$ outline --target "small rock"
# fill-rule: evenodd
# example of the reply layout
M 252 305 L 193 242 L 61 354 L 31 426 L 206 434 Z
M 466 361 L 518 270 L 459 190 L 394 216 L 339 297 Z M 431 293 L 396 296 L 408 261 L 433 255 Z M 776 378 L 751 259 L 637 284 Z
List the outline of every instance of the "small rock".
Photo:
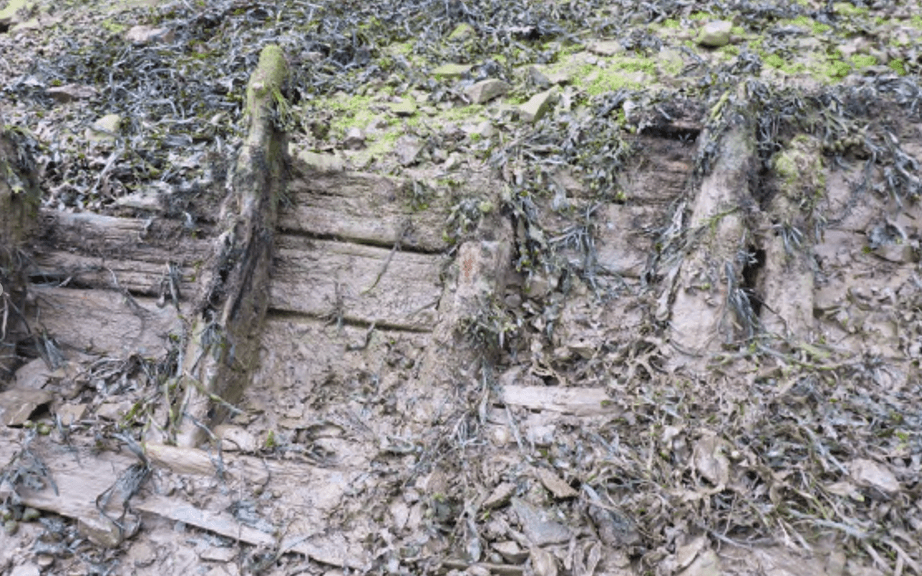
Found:
M 713 550 L 708 550 L 699 554 L 688 568 L 679 572 L 679 576 L 720 576 L 724 573 L 721 569 L 720 560 L 717 555 Z
M 546 447 L 553 444 L 556 436 L 556 426 L 552 424 L 537 424 L 527 427 L 525 435 L 528 441 L 540 447 Z
M 303 150 L 294 150 L 290 149 L 290 153 L 299 160 L 307 165 L 308 169 L 321 173 L 340 172 L 345 169 L 345 163 L 343 159 L 334 154 L 326 154 Z
M 258 448 L 258 442 L 256 436 L 241 426 L 222 424 L 215 428 L 214 432 L 222 441 L 222 449 L 228 451 L 255 452 Z
M 105 402 L 100 405 L 96 412 L 96 416 L 107 420 L 114 421 L 119 420 L 132 409 L 133 402 L 125 400 L 120 402 Z
M 543 468 L 536 468 L 536 475 L 543 485 L 558 499 L 573 498 L 579 494 L 564 481 L 551 471 Z
M 230 547 L 211 546 L 200 553 L 200 558 L 205 561 L 222 562 L 228 562 L 236 558 L 237 552 L 234 548 Z
M 558 572 L 557 562 L 551 553 L 540 548 L 532 548 L 530 552 L 530 557 L 533 571 L 536 576 L 557 576 Z
M 891 262 L 902 263 L 911 263 L 917 260 L 914 249 L 911 245 L 905 243 L 901 244 L 892 243 L 880 246 L 874 250 L 874 254 L 882 258 Z
M 403 135 L 396 140 L 395 145 L 395 151 L 399 163 L 404 166 L 409 166 L 417 162 L 419 154 L 422 150 L 423 144 L 420 139 L 410 135 Z
M 506 504 L 515 492 L 516 488 L 514 484 L 507 482 L 503 482 L 496 487 L 483 503 L 483 508 L 488 509 L 498 508 Z
M 526 280 L 525 287 L 525 292 L 529 298 L 535 299 L 539 299 L 547 295 L 555 289 L 558 283 L 556 277 L 546 275 L 539 273 L 534 273 Z
M 163 207 L 161 203 L 161 195 L 172 191 L 171 185 L 158 181 L 144 187 L 139 191 L 117 198 L 115 202 L 118 206 L 131 209 L 160 212 Z
M 619 41 L 600 41 L 590 44 L 588 48 L 589 51 L 595 54 L 603 56 L 611 56 L 625 50 Z
M 455 28 L 448 37 L 448 40 L 454 42 L 461 42 L 469 38 L 474 35 L 475 31 L 473 27 L 466 23 L 462 23 L 455 27 Z
M 399 102 L 389 104 L 391 111 L 396 115 L 402 117 L 409 117 L 415 115 L 417 111 L 416 103 L 414 99 L 407 97 L 409 98 L 404 98 Z
M 492 544 L 493 549 L 501 555 L 505 561 L 514 564 L 519 564 L 525 561 L 529 554 L 521 548 L 516 542 L 512 541 L 505 541 Z
M 549 513 L 534 506 L 518 498 L 512 498 L 511 502 L 521 525 L 524 533 L 531 543 L 537 546 L 563 543 L 569 541 L 572 532 L 564 525 L 551 519 Z
M 78 520 L 77 528 L 78 534 L 99 546 L 110 549 L 115 548 L 121 544 L 124 539 L 122 530 L 110 520 L 103 518 L 84 517 Z
M 22 522 L 32 522 L 39 519 L 41 515 L 40 511 L 32 507 L 28 507 L 23 510 L 22 516 Z
M 0 393 L 0 423 L 7 426 L 22 426 L 37 408 L 53 400 L 54 395 L 44 390 L 12 389 Z
M 448 78 L 460 78 L 467 75 L 471 71 L 472 67 L 471 65 L 466 65 L 450 63 L 446 63 L 436 68 L 432 71 L 432 74 L 437 77 Z
M 9 519 L 3 522 L 3 529 L 6 534 L 11 536 L 16 534 L 19 527 L 19 523 L 13 519 Z
M 697 43 L 702 46 L 714 48 L 725 46 L 730 42 L 730 38 L 732 26 L 731 21 L 713 21 L 706 24 L 701 30 L 697 39 Z
M 365 147 L 365 140 L 366 138 L 364 133 L 359 127 L 351 127 L 346 133 L 342 144 L 348 149 L 353 150 L 359 150 Z
M 41 576 L 41 570 L 37 565 L 29 563 L 30 564 L 23 564 L 15 567 L 9 574 L 11 576 Z
M 159 27 L 155 27 L 144 25 L 137 25 L 128 30 L 125 35 L 126 40 L 134 44 L 139 45 L 147 44 L 153 41 L 158 41 L 168 43 L 173 41 L 175 37 L 175 33 L 171 29 Z
M 54 556 L 46 554 L 38 554 L 35 558 L 35 560 L 38 565 L 43 571 L 53 565 L 55 560 Z
M 519 106 L 519 113 L 522 119 L 528 122 L 537 122 L 549 111 L 556 100 L 556 90 L 553 88 L 532 96 L 526 103 Z
M 91 86 L 78 84 L 69 84 L 65 85 L 46 89 L 46 94 L 60 103 L 66 103 L 78 100 L 85 100 L 93 97 L 97 94 L 97 90 Z
M 133 544 L 126 554 L 126 564 L 138 567 L 146 567 L 151 565 L 156 561 L 157 557 L 156 552 L 148 542 L 138 541 Z
M 92 142 L 107 143 L 115 142 L 119 134 L 119 129 L 123 118 L 117 114 L 108 114 L 99 119 L 86 129 L 85 134 L 86 139 Z
M 474 135 L 482 139 L 489 139 L 495 134 L 495 130 L 492 123 L 488 120 L 484 120 L 478 124 L 470 130 L 469 134 Z
M 474 103 L 479 104 L 484 103 L 508 92 L 510 85 L 498 79 L 488 79 L 476 83 L 466 89 L 465 92 L 468 98 Z
M 857 459 L 850 463 L 849 468 L 850 475 L 855 482 L 861 486 L 875 488 L 888 495 L 892 495 L 896 493 L 900 490 L 900 484 L 893 473 L 885 466 L 871 460 L 863 459 Z

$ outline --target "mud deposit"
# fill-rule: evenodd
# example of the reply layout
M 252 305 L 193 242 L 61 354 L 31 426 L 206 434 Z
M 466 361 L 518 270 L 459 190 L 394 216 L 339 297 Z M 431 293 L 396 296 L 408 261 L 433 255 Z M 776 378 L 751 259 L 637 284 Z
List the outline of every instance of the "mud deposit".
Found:
M 840 576 L 922 574 L 922 441 L 920 223 L 922 126 L 917 37 L 922 21 L 919 4 L 803 2 L 777 9 L 720 3 L 423 3 L 393 1 L 365 5 L 243 2 L 101 5 L 29 3 L 1 16 L 4 139 L 0 146 L 0 574 L 422 574 L 619 576 L 749 574 Z

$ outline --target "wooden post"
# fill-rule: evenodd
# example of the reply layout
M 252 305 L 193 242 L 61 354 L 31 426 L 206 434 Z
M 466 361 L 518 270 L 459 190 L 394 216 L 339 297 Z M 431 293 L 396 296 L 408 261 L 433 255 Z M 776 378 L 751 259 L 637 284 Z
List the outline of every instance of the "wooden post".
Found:
M 181 404 L 171 407 L 177 445 L 193 447 L 204 438 L 204 427 L 221 421 L 227 414 L 229 405 L 240 399 L 257 359 L 261 333 L 268 303 L 270 266 L 277 215 L 277 201 L 283 190 L 283 168 L 287 151 L 284 133 L 277 127 L 276 118 L 285 102 L 280 92 L 288 74 L 287 63 L 280 48 L 274 44 L 264 48 L 247 88 L 246 117 L 249 123 L 248 132 L 237 161 L 229 213 L 224 219 L 224 232 L 218 237 L 210 272 L 210 280 L 192 322 L 179 376 Z

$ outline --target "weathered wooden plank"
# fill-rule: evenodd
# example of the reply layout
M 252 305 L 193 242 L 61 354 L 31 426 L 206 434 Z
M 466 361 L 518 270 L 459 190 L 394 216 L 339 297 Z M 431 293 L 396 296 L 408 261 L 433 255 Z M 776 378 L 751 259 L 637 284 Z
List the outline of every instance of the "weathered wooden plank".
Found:
M 499 400 L 503 405 L 523 407 L 532 410 L 542 410 L 584 416 L 611 414 L 613 409 L 609 406 L 611 399 L 604 388 L 570 388 L 514 385 L 507 384 L 502 387 Z
M 449 247 L 443 238 L 447 211 L 447 202 L 445 198 L 436 197 L 421 199 L 415 210 L 407 190 L 413 188 L 411 184 L 377 175 L 354 172 L 312 173 L 301 174 L 287 184 L 287 193 L 293 205 L 281 211 L 280 226 L 282 230 L 328 236 L 381 245 L 392 245 L 399 240 L 402 246 L 423 251 L 441 251 Z
M 110 259 L 120 259 L 154 263 L 174 262 L 181 265 L 191 266 L 207 257 L 211 250 L 211 240 L 194 237 L 180 222 L 162 218 L 147 220 L 106 216 L 87 212 L 81 213 L 67 213 L 44 209 L 40 212 L 41 231 L 36 239 L 35 252 L 46 252 L 61 251 L 103 257 Z
M 154 299 L 138 297 L 130 301 L 122 294 L 116 291 L 71 289 L 58 287 L 34 285 L 29 288 L 33 301 L 27 313 L 33 331 L 53 337 L 60 346 L 116 356 L 135 354 L 158 357 L 164 354 L 170 347 L 170 334 L 180 334 L 181 323 L 174 306 L 166 305 L 160 309 Z
M 180 298 L 190 297 L 194 292 L 199 269 L 212 250 L 210 241 L 192 237 L 179 222 L 162 219 L 147 221 L 137 219 L 119 218 L 89 213 L 72 214 L 43 210 L 41 232 L 33 247 L 35 268 L 29 271 L 33 278 L 46 279 L 87 287 L 110 289 L 123 288 L 135 294 L 158 297 L 168 281 L 172 263 Z
M 319 468 L 296 462 L 275 462 L 249 456 L 224 454 L 225 480 L 272 487 L 284 487 L 280 501 L 263 506 L 261 513 L 268 518 L 279 517 L 290 530 L 280 540 L 277 535 L 245 524 L 223 510 L 227 503 L 224 497 L 215 496 L 205 508 L 192 505 L 184 500 L 180 491 L 166 498 L 143 488 L 128 501 L 131 509 L 156 515 L 251 544 L 304 554 L 323 563 L 359 569 L 366 568 L 367 558 L 360 545 L 349 541 L 344 534 L 324 535 L 324 518 L 341 500 L 357 471 L 350 476 L 339 471 Z M 110 525 L 102 518 L 98 507 L 123 475 L 141 461 L 132 454 L 58 445 L 47 439 L 38 439 L 29 444 L 29 451 L 47 471 L 42 480 L 43 488 L 16 486 L 16 493 L 23 504 L 76 519 L 95 528 L 98 533 Z M 147 449 L 152 465 L 182 475 L 191 481 L 212 479 L 218 474 L 216 457 L 194 449 L 149 445 Z M 9 463 L 22 448 L 11 440 L 12 431 L 3 429 L 0 444 L 0 462 Z M 115 517 L 121 515 L 124 493 L 112 495 L 106 513 Z M 30 456 L 20 463 L 27 465 L 36 464 Z M 114 544 L 118 541 L 117 529 L 112 527 Z M 296 514 L 303 522 L 292 522 Z M 6 484 L 3 489 L 8 491 L 14 488 Z
M 171 299 L 170 282 L 170 271 L 167 259 L 154 262 L 147 261 L 84 255 L 68 252 L 55 251 L 38 253 L 32 258 L 36 266 L 31 272 L 32 278 L 41 281 L 53 281 L 60 284 L 117 290 L 126 289 L 133 294 L 158 298 L 162 293 L 166 299 Z M 179 281 L 177 295 L 181 301 L 195 294 L 196 284 L 192 281 L 195 277 L 194 269 L 188 266 L 175 268 L 175 276 Z
M 396 251 L 365 245 L 310 239 L 287 235 L 278 237 L 270 304 L 271 309 L 303 313 L 319 317 L 338 318 L 348 321 L 414 330 L 431 330 L 435 322 L 435 310 L 441 295 L 440 271 L 443 261 L 441 256 Z

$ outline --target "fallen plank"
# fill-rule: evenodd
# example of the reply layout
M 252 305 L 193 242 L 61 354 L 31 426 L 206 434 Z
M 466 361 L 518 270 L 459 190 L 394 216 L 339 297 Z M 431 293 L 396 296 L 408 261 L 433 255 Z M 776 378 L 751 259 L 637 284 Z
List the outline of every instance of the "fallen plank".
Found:
M 370 246 L 284 235 L 277 239 L 275 265 L 272 275 L 270 309 L 293 312 L 334 319 L 340 317 L 348 322 L 367 324 L 375 323 L 382 327 L 429 331 L 435 323 L 435 313 L 442 291 L 440 276 L 443 261 L 440 256 L 391 250 Z
M 502 387 L 499 400 L 504 405 L 521 407 L 533 410 L 541 410 L 583 416 L 610 414 L 613 410 L 609 406 L 611 399 L 604 388 L 572 388 L 508 385 Z
M 221 469 L 226 482 L 257 483 L 282 495 L 274 501 L 260 504 L 260 516 L 274 520 L 271 533 L 242 522 L 226 511 L 229 502 L 226 490 L 210 495 L 208 508 L 196 506 L 184 500 L 181 492 L 175 492 L 169 497 L 154 493 L 144 487 L 127 502 L 132 510 L 145 512 L 254 545 L 303 554 L 322 563 L 356 569 L 367 569 L 368 558 L 361 546 L 346 539 L 345 535 L 331 530 L 327 533 L 325 521 L 328 513 L 341 502 L 353 479 L 350 475 L 295 462 L 275 462 L 242 455 L 225 455 Z M 37 476 L 45 487 L 16 485 L 16 493 L 24 505 L 70 517 L 94 527 L 97 533 L 107 524 L 113 533 L 108 540 L 114 545 L 120 541 L 119 529 L 101 515 L 97 504 L 102 505 L 108 493 L 115 493 L 105 510 L 110 518 L 120 517 L 124 501 L 118 495 L 119 480 L 140 464 L 140 459 L 129 452 L 100 451 L 86 447 L 66 447 L 41 437 L 28 444 L 29 451 L 47 472 Z M 200 478 L 211 482 L 217 475 L 217 458 L 202 451 L 168 446 L 146 446 L 153 468 L 174 472 L 193 482 Z M 14 441 L 15 433 L 9 429 L 1 429 L 0 462 L 8 466 L 23 447 Z M 0 490 L 9 492 L 11 486 L 4 484 Z M 19 460 L 27 464 L 34 461 L 28 457 Z M 286 527 L 286 532 L 278 536 L 280 526 Z
M 303 168 L 289 184 L 286 191 L 293 205 L 280 213 L 280 228 L 285 231 L 327 236 L 385 246 L 393 245 L 399 240 L 402 246 L 422 251 L 440 251 L 449 248 L 442 235 L 447 215 L 447 201 L 443 198 L 431 198 L 416 210 L 408 196 L 413 185 L 377 175 L 354 172 L 338 172 L 332 173 L 304 172 Z

